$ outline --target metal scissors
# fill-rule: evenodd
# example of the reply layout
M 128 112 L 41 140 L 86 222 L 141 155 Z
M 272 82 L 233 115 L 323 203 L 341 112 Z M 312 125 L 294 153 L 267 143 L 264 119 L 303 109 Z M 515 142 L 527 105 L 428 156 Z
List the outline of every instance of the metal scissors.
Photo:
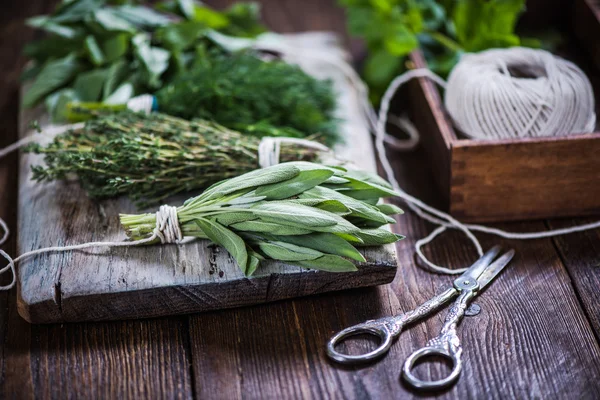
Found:
M 453 285 L 413 310 L 396 316 L 367 321 L 347 328 L 334 335 L 327 344 L 327 355 L 335 361 L 345 364 L 353 364 L 371 361 L 383 355 L 390 349 L 392 342 L 401 332 L 404 326 L 425 317 L 458 296 L 448 313 L 445 319 L 440 335 L 428 341 L 424 347 L 415 351 L 406 359 L 402 371 L 403 378 L 413 387 L 419 389 L 439 389 L 448 387 L 455 383 L 462 369 L 461 357 L 462 349 L 459 338 L 456 333 L 456 327 L 462 319 L 472 299 L 499 274 L 514 256 L 514 250 L 510 250 L 496 258 L 500 252 L 500 246 L 494 246 L 453 282 Z M 441 356 L 452 362 L 452 369 L 448 376 L 439 380 L 431 381 L 424 381 L 416 377 L 411 371 L 417 361 L 432 356 Z M 357 355 L 343 354 L 334 348 L 347 338 L 359 334 L 370 334 L 379 337 L 381 341 L 378 348 L 365 354 Z

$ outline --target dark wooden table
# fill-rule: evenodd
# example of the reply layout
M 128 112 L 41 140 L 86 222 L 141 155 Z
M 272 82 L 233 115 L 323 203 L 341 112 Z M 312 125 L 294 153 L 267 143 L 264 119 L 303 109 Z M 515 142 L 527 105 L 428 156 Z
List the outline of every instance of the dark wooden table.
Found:
M 432 227 L 410 213 L 399 219 L 399 230 L 409 237 L 398 244 L 400 267 L 394 283 L 383 287 L 342 292 L 234 310 L 151 320 L 36 326 L 27 323 L 17 314 L 15 290 L 0 293 L 0 398 L 238 398 L 407 398 L 413 396 L 399 379 L 401 364 L 409 353 L 439 331 L 443 313 L 405 332 L 383 361 L 360 368 L 344 368 L 327 361 L 322 346 L 333 332 L 350 324 L 411 309 L 451 281 L 452 277 L 433 275 L 417 267 L 413 255 L 414 241 L 429 232 Z M 504 243 L 518 250 L 515 261 L 477 301 L 483 311 L 476 317 L 468 318 L 458 330 L 465 349 L 463 374 L 455 388 L 434 395 L 450 398 L 600 398 L 600 231 L 595 231 L 551 239 Z M 33 32 L 23 26 L 23 18 L 50 11 L 57 1 L 29 0 L 4 0 L 0 6 L 0 42 L 3 50 L 0 59 L 0 147 L 15 141 L 17 132 L 19 73 L 24 61 L 20 56 L 22 46 L 33 37 Z M 275 31 L 288 32 L 315 29 L 345 32 L 343 12 L 330 1 L 314 0 L 297 1 L 263 0 L 264 21 Z M 429 171 L 418 153 L 393 153 L 396 169 L 408 191 L 425 197 L 430 203 L 437 204 Z M 448 234 L 428 249 L 429 256 L 440 264 L 459 268 L 473 260 L 473 249 L 458 234 Z M 14 155 L 0 162 L 0 216 L 15 226 L 17 162 Z M 504 224 L 503 228 L 528 231 L 568 226 L 583 221 L 573 219 Z M 355 55 L 361 51 L 360 43 L 347 41 Z M 500 241 L 495 238 L 483 237 L 485 248 Z M 14 234 L 5 249 L 15 254 Z M 439 373 L 437 366 L 421 373 Z

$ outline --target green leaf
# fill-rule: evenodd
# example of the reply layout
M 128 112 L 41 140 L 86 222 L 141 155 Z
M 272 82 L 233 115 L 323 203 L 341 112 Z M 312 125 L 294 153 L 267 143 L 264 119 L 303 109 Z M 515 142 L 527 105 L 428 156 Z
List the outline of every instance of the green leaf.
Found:
M 103 92 L 102 97 L 105 101 L 108 97 L 112 95 L 122 83 L 129 70 L 127 64 L 123 59 L 119 61 L 115 62 L 108 68 L 107 77 L 103 88 Z
M 204 35 L 207 30 L 206 26 L 202 23 L 197 21 L 184 21 L 180 23 L 167 25 L 159 29 L 155 32 L 155 39 L 163 45 L 167 49 L 179 51 L 185 50 L 195 45 L 199 38 Z
M 90 61 L 96 66 L 100 66 L 106 62 L 105 58 L 103 53 L 99 45 L 94 36 L 88 35 L 84 42 L 86 52 Z
M 316 208 L 344 216 L 351 214 L 352 212 L 345 204 L 338 200 L 326 200 L 318 202 L 315 206 Z
M 268 222 L 253 220 L 255 221 L 247 221 L 231 224 L 230 227 L 238 231 L 266 233 L 277 235 L 303 235 L 311 233 L 312 230 Z
M 223 12 L 230 22 L 227 27 L 223 29 L 223 32 L 229 35 L 240 37 L 254 37 L 268 30 L 260 23 L 260 4 L 253 2 L 238 2 L 233 4 Z
M 73 1 L 65 1 L 59 6 L 57 8 L 52 18 L 56 23 L 73 23 L 82 21 L 85 17 L 105 4 L 105 0 L 75 0 Z
M 260 261 L 257 257 L 253 255 L 249 255 L 248 260 L 247 268 L 246 272 L 246 276 L 250 276 L 254 274 L 260 263 Z
M 381 85 L 386 84 L 392 80 L 397 75 L 402 63 L 402 57 L 390 53 L 385 49 L 379 49 L 371 54 L 367 59 L 364 70 L 365 77 L 369 83 L 376 85 Z
M 201 22 L 206 25 L 206 27 L 214 29 L 218 29 L 226 27 L 229 23 L 228 18 L 223 14 L 219 12 L 208 7 L 199 5 L 195 5 L 192 19 L 197 22 Z
M 130 34 L 126 33 L 117 33 L 107 38 L 103 41 L 101 46 L 107 62 L 112 62 L 120 59 L 126 55 L 129 49 Z
M 201 200 L 208 200 L 238 191 L 275 183 L 291 179 L 299 174 L 300 170 L 292 163 L 283 163 L 271 167 L 255 170 L 238 177 L 223 181 L 218 184 L 208 189 L 196 199 Z
M 245 243 L 237 234 L 219 224 L 204 218 L 198 218 L 196 223 L 202 231 L 210 240 L 226 249 L 229 253 L 237 262 L 242 272 L 246 273 L 247 269 L 248 256 Z
M 50 61 L 46 63 L 29 89 L 24 95 L 22 103 L 24 107 L 31 107 L 37 104 L 43 98 L 50 93 L 60 88 L 70 82 L 75 76 L 81 68 L 76 56 L 71 54 L 66 57 Z
M 238 223 L 248 221 L 255 220 L 259 218 L 250 212 L 228 212 L 226 213 L 220 214 L 215 217 L 217 222 L 222 225 L 227 226 Z
M 404 236 L 393 233 L 388 230 L 384 229 L 364 229 L 360 231 L 361 232 L 354 234 L 364 242 L 360 246 L 374 246 L 397 242 L 399 240 L 404 239 Z
M 249 208 L 249 210 L 258 215 L 260 219 L 264 221 L 285 224 L 289 224 L 295 226 L 311 228 L 313 229 L 318 228 L 336 226 L 338 222 L 338 217 L 334 214 L 309 207 L 301 205 L 296 205 L 274 202 L 260 203 Z
M 298 261 L 297 264 L 306 268 L 314 269 L 323 271 L 334 272 L 352 272 L 358 270 L 356 266 L 351 262 L 341 257 L 334 255 L 325 255 L 316 259 L 307 261 Z
M 324 182 L 334 174 L 330 169 L 320 169 L 316 168 L 311 170 L 304 170 L 291 179 L 273 184 L 261 186 L 256 189 L 256 195 L 261 196 L 265 196 L 269 200 L 279 200 L 288 198 L 294 196 L 314 187 Z
M 386 215 L 395 215 L 404 214 L 404 211 L 400 208 L 392 204 L 386 203 L 382 203 L 375 206 L 379 209 L 379 211 Z
M 77 77 L 73 85 L 73 87 L 79 99 L 84 102 L 95 102 L 100 100 L 103 88 L 107 79 L 109 71 L 108 69 L 96 69 L 86 72 L 80 73 Z
M 482 0 L 458 0 L 453 10 L 452 17 L 456 31 L 456 36 L 466 51 L 470 52 L 483 50 L 492 47 L 504 47 L 518 44 L 519 40 L 514 31 L 518 17 L 525 8 L 525 0 L 496 0 L 492 1 Z
M 135 50 L 136 57 L 140 62 L 144 71 L 145 83 L 152 88 L 158 88 L 161 84 L 161 76 L 167 69 L 169 65 L 170 54 L 167 50 L 156 47 L 151 47 L 150 44 L 149 37 L 145 34 L 137 34 L 132 40 Z
M 126 20 L 118 16 L 113 10 L 109 9 L 98 9 L 93 12 L 93 21 L 106 31 L 109 32 L 123 32 L 132 33 L 136 32 L 136 28 Z
M 74 90 L 70 89 L 62 89 L 52 94 L 46 98 L 45 103 L 49 113 L 53 122 L 62 122 L 67 121 L 67 117 L 68 105 L 73 102 L 79 101 L 78 97 Z
M 195 15 L 195 4 L 194 0 L 177 0 L 177 5 L 178 5 L 181 12 L 185 17 L 189 19 L 193 19 Z
M 44 30 L 49 33 L 56 35 L 61 38 L 68 39 L 73 39 L 77 38 L 81 36 L 83 32 L 80 28 L 62 25 L 54 21 L 51 17 L 45 16 L 37 16 L 29 19 L 25 21 L 28 26 Z
M 288 243 L 276 241 L 271 242 L 259 242 L 258 246 L 265 255 L 275 260 L 288 261 L 298 261 L 313 260 L 322 256 L 323 256 L 323 253 L 312 249 L 295 245 Z
M 153 29 L 170 24 L 172 22 L 170 18 L 147 7 L 141 6 L 124 5 L 117 8 L 116 13 L 119 17 L 140 28 Z
M 324 253 L 333 254 L 350 258 L 361 262 L 365 262 L 365 260 L 361 253 L 352 245 L 342 238 L 334 234 L 328 233 L 312 233 L 307 235 L 297 236 L 278 237 L 279 240 L 320 251 Z

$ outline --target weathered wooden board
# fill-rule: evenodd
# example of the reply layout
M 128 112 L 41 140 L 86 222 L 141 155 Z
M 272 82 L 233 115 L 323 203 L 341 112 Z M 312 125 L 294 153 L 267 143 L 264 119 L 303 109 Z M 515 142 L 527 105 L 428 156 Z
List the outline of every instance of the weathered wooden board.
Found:
M 235 307 L 336 290 L 389 283 L 394 277 L 397 267 L 394 246 L 364 249 L 367 262 L 360 265 L 357 272 L 337 274 L 303 269 L 295 266 L 267 261 L 251 279 L 245 277 L 227 252 L 207 241 L 197 241 L 189 244 L 118 249 L 99 248 L 88 251 L 66 252 L 41 255 L 24 260 L 19 266 L 19 312 L 28 321 L 37 323 L 153 317 Z M 41 157 L 27 154 L 21 156 L 20 175 L 18 233 L 18 254 L 40 248 L 97 241 L 118 241 L 125 238 L 117 218 L 119 213 L 137 211 L 127 199 L 98 202 L 90 200 L 76 182 L 41 184 L 32 182 L 30 166 L 41 162 Z M 365 169 L 375 170 L 374 152 L 368 132 L 358 110 L 357 99 L 343 78 L 336 75 L 337 71 L 316 65 L 315 74 L 333 79 L 340 96 L 339 114 L 343 121 L 344 145 L 335 149 L 338 155 Z M 23 112 L 20 120 L 21 136 L 28 134 L 28 122 L 38 120 L 42 127 L 49 127 L 48 119 L 41 109 Z

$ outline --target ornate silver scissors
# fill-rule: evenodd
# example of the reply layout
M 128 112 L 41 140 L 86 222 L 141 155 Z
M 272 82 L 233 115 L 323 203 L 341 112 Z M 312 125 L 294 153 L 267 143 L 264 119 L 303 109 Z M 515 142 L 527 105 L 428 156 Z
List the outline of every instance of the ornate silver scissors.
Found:
M 500 251 L 500 246 L 495 246 L 486 253 L 459 277 L 454 282 L 452 286 L 433 298 L 427 301 L 413 310 L 397 316 L 371 320 L 347 328 L 334 335 L 327 344 L 327 353 L 330 358 L 340 363 L 353 364 L 373 360 L 385 354 L 391 346 L 393 339 L 399 335 L 404 326 L 423 318 L 458 296 L 447 315 L 439 336 L 429 340 L 426 346 L 413 352 L 405 361 L 402 372 L 403 378 L 416 389 L 439 389 L 451 386 L 458 379 L 462 366 L 461 360 L 462 348 L 455 329 L 462 319 L 472 299 L 498 275 L 514 256 L 514 250 L 510 250 L 496 258 Z M 412 372 L 413 367 L 418 360 L 431 356 L 441 356 L 451 361 L 452 369 L 448 376 L 442 379 L 434 381 L 424 381 L 416 377 Z M 372 351 L 361 355 L 351 355 L 340 353 L 334 347 L 349 337 L 359 334 L 369 334 L 377 336 L 381 339 L 379 347 Z

